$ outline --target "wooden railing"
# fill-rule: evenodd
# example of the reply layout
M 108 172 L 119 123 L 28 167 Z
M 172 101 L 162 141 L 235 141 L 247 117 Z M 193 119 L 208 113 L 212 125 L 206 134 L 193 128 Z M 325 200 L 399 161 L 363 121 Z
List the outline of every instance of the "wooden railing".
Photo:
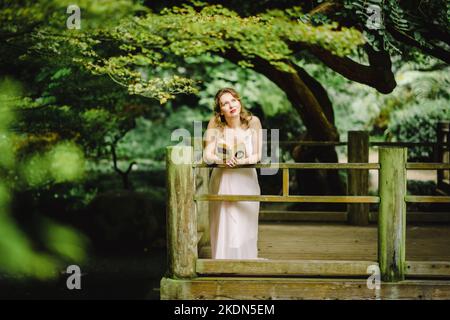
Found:
M 215 167 L 194 163 L 193 148 L 189 146 L 173 146 L 167 148 L 167 224 L 169 273 L 174 278 L 191 278 L 199 274 L 229 274 L 280 275 L 363 276 L 367 276 L 367 266 L 374 264 L 379 265 L 382 280 L 394 282 L 403 280 L 406 276 L 439 276 L 450 277 L 450 262 L 405 261 L 406 202 L 450 202 L 450 196 L 406 196 L 406 169 L 422 169 L 427 170 L 450 169 L 450 164 L 436 163 L 407 163 L 407 149 L 402 147 L 379 147 L 379 163 L 286 163 L 249 165 L 236 167 L 247 167 L 254 168 L 275 167 L 283 170 L 283 192 L 282 196 L 274 195 L 217 195 L 207 194 L 196 194 L 196 177 L 195 170 Z M 198 238 L 197 213 L 200 203 L 205 201 L 252 201 L 275 202 L 316 202 L 360 204 L 379 203 L 378 232 L 378 261 L 334 261 L 322 260 L 278 261 L 222 260 L 198 259 Z M 360 195 L 338 196 L 298 196 L 289 194 L 289 169 L 322 169 L 379 170 L 379 196 Z
M 418 147 L 430 147 L 433 151 L 433 161 L 444 165 L 449 163 L 448 157 L 450 144 L 450 139 L 448 131 L 448 122 L 440 123 L 437 128 L 437 142 L 379 142 L 369 141 L 369 135 L 367 131 L 348 131 L 348 142 L 324 141 L 280 141 L 279 146 L 293 145 L 316 146 L 347 146 L 347 153 L 348 163 L 363 163 L 365 166 L 369 161 L 369 147 L 405 147 L 409 148 Z M 349 201 L 346 212 L 321 211 L 317 212 L 299 212 L 285 211 L 276 213 L 269 210 L 261 210 L 261 217 L 263 220 L 267 218 L 274 219 L 289 217 L 290 220 L 298 219 L 304 221 L 313 219 L 315 221 L 323 221 L 330 219 L 336 221 L 348 221 L 348 223 L 355 225 L 367 225 L 372 221 L 376 221 L 378 216 L 377 212 L 369 212 L 369 203 L 365 202 L 357 203 Z M 369 171 L 336 166 L 333 162 L 328 169 L 348 169 L 347 174 L 347 195 L 354 196 L 369 194 Z M 437 191 L 443 195 L 450 194 L 450 187 L 448 178 L 450 171 L 441 166 L 430 167 L 428 162 L 424 167 L 416 163 L 411 163 L 412 167 L 407 169 L 418 170 L 436 170 L 437 178 Z M 450 212 L 438 212 L 434 213 L 420 212 L 408 212 L 410 221 L 445 221 L 450 222 Z M 202 154 L 202 140 L 200 137 L 193 145 L 197 154 Z M 268 139 L 266 148 L 270 149 L 270 139 Z M 323 169 L 320 167 L 315 167 L 313 166 L 309 169 Z M 201 215 L 199 218 L 203 222 L 205 218 Z M 203 172 L 203 178 L 207 179 Z M 379 169 L 371 167 L 370 169 Z

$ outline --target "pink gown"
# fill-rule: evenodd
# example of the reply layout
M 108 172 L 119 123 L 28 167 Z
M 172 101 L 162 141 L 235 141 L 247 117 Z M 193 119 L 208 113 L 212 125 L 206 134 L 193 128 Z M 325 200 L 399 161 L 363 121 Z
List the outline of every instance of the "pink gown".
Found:
M 258 259 L 258 254 L 257 244 L 258 236 L 258 220 L 260 203 L 252 201 L 211 201 L 209 209 L 211 247 L 212 259 Z M 255 168 L 240 168 L 236 169 L 220 168 L 213 168 L 209 186 L 211 194 L 233 195 L 260 195 L 260 187 L 258 181 L 257 172 Z M 253 151 L 252 144 L 251 133 L 245 137 L 246 156 L 251 155 Z

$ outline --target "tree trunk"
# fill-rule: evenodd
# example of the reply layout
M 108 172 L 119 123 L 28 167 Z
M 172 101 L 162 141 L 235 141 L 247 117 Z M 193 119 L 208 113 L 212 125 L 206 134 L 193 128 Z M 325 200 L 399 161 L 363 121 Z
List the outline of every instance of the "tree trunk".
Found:
M 321 195 L 344 195 L 346 190 L 345 186 L 341 181 L 338 170 L 322 170 L 297 170 L 296 175 L 298 182 L 300 194 Z M 325 135 L 320 132 L 316 132 L 310 128 L 311 126 L 307 126 L 308 131 L 298 140 L 303 141 L 318 141 L 322 140 L 335 141 L 339 141 L 339 137 L 337 129 L 334 122 L 334 113 L 331 102 L 326 91 L 321 84 L 304 70 L 296 65 L 292 65 L 296 70 L 298 75 L 303 81 L 305 86 L 309 89 L 316 99 L 321 108 L 321 110 L 332 127 L 334 131 Z M 303 146 L 299 145 L 294 148 L 292 155 L 296 162 L 319 162 L 338 163 L 338 157 L 334 146 Z M 298 100 L 290 100 L 298 104 L 302 103 Z M 339 207 L 341 204 L 337 204 L 332 207 Z M 313 122 L 312 127 L 316 125 Z
M 132 190 L 129 179 L 129 175 L 133 167 L 137 163 L 134 161 L 130 163 L 127 170 L 123 171 L 120 169 L 118 167 L 116 151 L 116 144 L 118 140 L 115 141 L 115 142 L 110 145 L 113 161 L 113 168 L 116 173 L 118 173 L 121 178 L 123 187 L 126 190 Z

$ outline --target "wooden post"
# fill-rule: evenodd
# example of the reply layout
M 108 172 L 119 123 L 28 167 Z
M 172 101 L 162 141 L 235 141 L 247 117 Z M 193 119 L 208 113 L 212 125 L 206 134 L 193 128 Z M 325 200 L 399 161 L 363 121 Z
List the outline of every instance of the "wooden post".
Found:
M 380 166 L 379 179 L 379 193 L 380 199 L 378 225 L 378 257 L 382 281 L 394 282 L 404 280 L 405 272 L 405 240 L 406 218 L 406 204 L 405 200 L 407 175 L 406 174 L 407 148 L 391 147 L 381 147 L 379 150 Z
M 368 163 L 369 157 L 369 135 L 367 131 L 348 131 L 348 163 Z M 348 172 L 348 195 L 368 195 L 368 170 L 350 170 Z M 369 204 L 361 203 L 347 205 L 348 219 L 351 225 L 369 225 Z
M 208 246 L 210 242 L 209 219 L 209 201 L 197 201 L 195 203 L 197 215 L 198 247 L 199 253 L 202 247 Z M 194 168 L 195 179 L 196 189 L 197 194 L 209 194 L 209 184 L 210 168 Z M 193 138 L 194 155 L 194 159 L 195 163 L 203 163 L 203 156 L 204 144 L 203 137 L 200 135 Z
M 283 187 L 283 196 L 289 196 L 289 170 L 288 168 L 284 168 L 283 171 L 283 179 L 282 183 Z
M 195 205 L 193 200 L 195 191 L 194 173 L 192 164 L 193 160 L 193 148 L 190 146 L 172 146 L 167 148 L 166 160 L 167 180 L 167 235 L 168 267 L 170 276 L 174 278 L 188 278 L 195 277 L 195 267 L 198 256 L 197 249 L 197 219 Z
M 436 133 L 437 135 L 437 143 L 436 148 L 437 154 L 435 158 L 435 162 L 444 163 L 449 163 L 450 141 L 450 122 L 446 121 L 441 121 L 437 123 Z M 449 170 L 437 170 L 437 188 L 443 190 L 450 190 L 449 186 L 444 184 L 444 180 L 448 181 L 450 178 Z
M 197 201 L 196 205 L 198 220 L 198 231 L 201 236 L 199 240 L 198 245 L 200 247 L 208 246 L 210 242 L 209 214 L 209 201 Z M 197 168 L 196 180 L 197 194 L 209 194 L 209 182 L 210 168 Z

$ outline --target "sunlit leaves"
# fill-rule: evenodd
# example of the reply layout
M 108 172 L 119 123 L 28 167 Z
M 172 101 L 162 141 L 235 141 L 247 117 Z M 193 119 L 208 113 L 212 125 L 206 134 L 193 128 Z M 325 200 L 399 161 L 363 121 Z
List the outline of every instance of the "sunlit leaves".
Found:
M 0 232 L 3 237 L 0 237 L 0 271 L 16 277 L 31 277 L 44 280 L 54 278 L 58 276 L 58 272 L 62 266 L 62 262 L 55 257 L 49 254 L 41 253 L 34 251 L 30 242 L 26 235 L 21 231 L 10 217 L 3 212 L 0 212 Z M 1 187 L 0 192 L 1 195 Z
M 74 262 L 81 263 L 85 261 L 87 257 L 87 254 L 85 249 L 89 242 L 87 238 L 76 230 L 68 226 L 62 226 L 48 219 L 43 219 L 41 222 L 41 230 L 42 236 L 49 250 L 60 255 L 62 257 Z
M 299 19 L 303 13 L 301 7 L 295 7 L 284 10 L 271 10 L 254 16 L 242 17 L 234 11 L 219 5 L 209 5 L 199 2 L 164 9 L 159 13 L 153 13 L 132 1 L 81 1 L 76 4 L 82 9 L 83 26 L 81 30 L 69 30 L 57 27 L 67 17 L 49 14 L 49 21 L 39 26 L 31 35 L 33 43 L 28 49 L 30 54 L 52 56 L 58 61 L 67 65 L 75 64 L 96 75 L 107 76 L 118 84 L 128 89 L 129 93 L 153 98 L 163 103 L 180 93 L 194 93 L 197 89 L 195 83 L 175 72 L 181 58 L 200 56 L 206 53 L 222 54 L 231 48 L 236 49 L 245 58 L 238 63 L 243 67 L 252 67 L 251 58 L 260 57 L 282 71 L 294 72 L 285 61 L 291 58 L 293 53 L 289 46 L 291 42 L 322 47 L 337 55 L 343 56 L 354 52 L 364 41 L 360 33 L 354 29 L 340 28 L 334 23 L 313 23 Z M 63 8 L 68 5 L 67 1 L 55 0 L 51 4 L 56 8 Z M 65 69 L 61 69 L 54 77 L 64 76 Z M 160 74 L 161 68 L 168 71 L 163 78 Z
M 166 101 L 175 97 L 175 94 L 184 93 L 195 93 L 197 92 L 194 86 L 195 80 L 190 79 L 182 77 L 176 75 L 171 78 L 166 79 L 156 78 L 157 77 L 150 79 L 150 80 L 135 84 L 130 84 L 128 87 L 129 92 L 134 94 L 138 94 L 146 96 L 151 96 L 158 99 L 162 105 Z M 165 88 L 165 90 L 161 90 L 161 88 Z
M 82 151 L 76 145 L 69 143 L 61 143 L 56 146 L 49 152 L 48 157 L 51 172 L 55 182 L 61 182 L 72 181 L 77 180 L 82 178 L 84 171 L 84 159 Z
M 288 42 L 298 42 L 308 45 L 320 46 L 337 55 L 343 56 L 354 52 L 356 48 L 364 42 L 361 34 L 356 30 L 345 28 L 337 28 L 337 23 L 325 24 L 316 26 L 298 20 L 302 8 L 294 7 L 285 12 L 280 10 L 272 10 L 256 16 L 241 17 L 235 12 L 219 5 L 200 5 L 195 9 L 188 5 L 164 9 L 160 14 L 152 13 L 139 17 L 132 17 L 122 20 L 118 26 L 109 30 L 102 30 L 102 38 L 110 39 L 112 44 L 116 43 L 119 50 L 116 55 L 101 57 L 103 53 L 97 52 L 99 59 L 78 60 L 94 73 L 107 75 L 118 83 L 128 87 L 129 92 L 157 99 L 162 103 L 174 97 L 175 93 L 187 93 L 196 92 L 195 84 L 173 72 L 168 78 L 160 79 L 152 69 L 156 66 L 173 70 L 176 66 L 172 62 L 177 55 L 184 58 L 198 56 L 210 52 L 220 54 L 231 48 L 238 50 L 245 58 L 259 57 L 266 60 L 281 70 L 290 72 L 294 71 L 284 61 L 293 55 Z M 238 63 L 244 67 L 252 67 L 250 60 L 243 60 Z M 96 33 L 89 35 L 93 39 L 97 38 Z
M 43 154 L 36 154 L 32 156 L 22 164 L 22 176 L 29 185 L 35 187 L 54 182 L 62 182 L 76 180 L 82 178 L 84 171 L 84 159 L 83 154 L 79 148 L 75 145 L 70 143 L 60 143 L 49 151 Z

